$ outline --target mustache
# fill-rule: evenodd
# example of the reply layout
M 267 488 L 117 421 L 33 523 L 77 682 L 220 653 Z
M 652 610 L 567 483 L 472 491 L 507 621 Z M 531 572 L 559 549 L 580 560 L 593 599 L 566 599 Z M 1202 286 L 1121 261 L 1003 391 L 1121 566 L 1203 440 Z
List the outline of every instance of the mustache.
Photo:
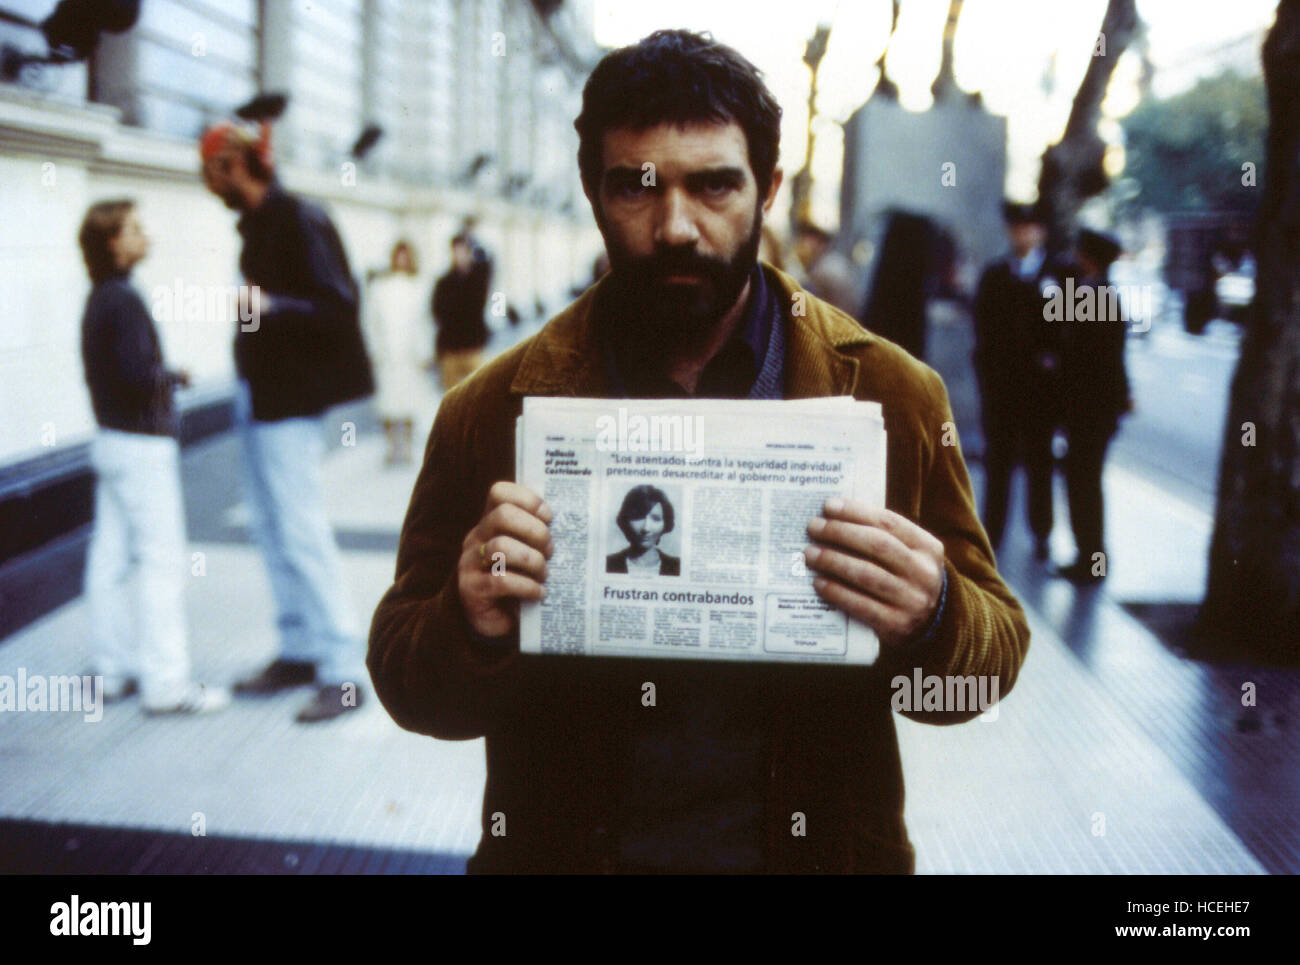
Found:
M 635 271 L 640 276 L 657 281 L 675 275 L 692 275 L 708 279 L 717 279 L 725 276 L 728 266 L 724 260 L 702 255 L 690 249 L 662 250 L 635 262 Z

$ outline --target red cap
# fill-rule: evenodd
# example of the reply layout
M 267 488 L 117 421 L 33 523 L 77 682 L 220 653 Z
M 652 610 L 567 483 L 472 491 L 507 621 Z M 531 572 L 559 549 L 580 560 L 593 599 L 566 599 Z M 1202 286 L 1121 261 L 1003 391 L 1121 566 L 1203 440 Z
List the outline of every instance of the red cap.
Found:
M 260 160 L 269 168 L 273 166 L 273 158 L 270 139 L 270 124 L 264 120 L 257 127 L 233 121 L 222 121 L 208 127 L 201 136 L 199 148 L 201 159 L 205 163 L 229 147 L 252 148 L 257 154 Z

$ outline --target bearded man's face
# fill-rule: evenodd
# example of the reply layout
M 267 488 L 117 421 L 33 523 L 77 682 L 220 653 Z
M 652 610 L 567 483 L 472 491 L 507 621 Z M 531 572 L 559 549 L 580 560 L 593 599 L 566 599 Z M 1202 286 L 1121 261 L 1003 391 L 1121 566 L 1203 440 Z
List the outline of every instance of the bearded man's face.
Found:
M 614 129 L 604 134 L 602 176 L 590 199 L 609 254 L 613 281 L 630 325 L 666 339 L 690 337 L 708 330 L 739 299 L 757 258 L 763 213 L 770 208 L 781 179 L 777 171 L 766 197 L 761 198 L 749 162 L 744 130 L 734 122 L 655 126 L 644 130 Z

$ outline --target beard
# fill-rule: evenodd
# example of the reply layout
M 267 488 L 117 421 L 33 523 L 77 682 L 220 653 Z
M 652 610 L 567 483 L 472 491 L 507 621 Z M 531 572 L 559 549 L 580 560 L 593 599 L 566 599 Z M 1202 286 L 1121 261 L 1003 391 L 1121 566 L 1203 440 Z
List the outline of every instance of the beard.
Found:
M 241 194 L 233 188 L 225 188 L 223 189 L 213 189 L 213 193 L 224 203 L 227 208 L 233 211 L 242 211 L 243 205 L 243 198 Z
M 633 256 L 607 231 L 605 237 L 611 272 L 610 277 L 625 334 L 633 338 L 647 337 L 660 345 L 669 340 L 693 341 L 706 335 L 735 303 L 755 266 L 761 238 L 762 211 L 760 206 L 756 211 L 750 234 L 731 259 L 702 255 L 691 247 L 657 248 L 652 255 L 641 257 Z M 697 280 L 689 282 L 668 282 L 672 276 L 687 276 Z

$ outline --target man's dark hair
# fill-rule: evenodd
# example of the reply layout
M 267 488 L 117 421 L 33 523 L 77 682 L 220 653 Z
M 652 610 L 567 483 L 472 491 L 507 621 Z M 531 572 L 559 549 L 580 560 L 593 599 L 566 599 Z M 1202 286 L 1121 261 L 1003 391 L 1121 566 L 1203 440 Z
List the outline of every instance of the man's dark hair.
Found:
M 610 52 L 597 65 L 584 86 L 582 112 L 574 123 L 579 136 L 578 160 L 582 181 L 592 195 L 597 192 L 602 171 L 602 144 L 605 131 L 620 128 L 643 130 L 660 124 L 737 123 L 745 133 L 750 164 L 762 199 L 770 185 L 779 155 L 781 109 L 754 65 L 732 48 L 714 41 L 710 35 L 680 30 L 660 30 L 633 45 Z
M 633 541 L 630 525 L 630 521 L 645 518 L 656 504 L 662 505 L 664 517 L 664 534 L 673 531 L 675 520 L 674 511 L 671 503 L 663 491 L 651 485 L 639 485 L 630 490 L 625 496 L 616 520 L 618 527 L 629 542 Z

